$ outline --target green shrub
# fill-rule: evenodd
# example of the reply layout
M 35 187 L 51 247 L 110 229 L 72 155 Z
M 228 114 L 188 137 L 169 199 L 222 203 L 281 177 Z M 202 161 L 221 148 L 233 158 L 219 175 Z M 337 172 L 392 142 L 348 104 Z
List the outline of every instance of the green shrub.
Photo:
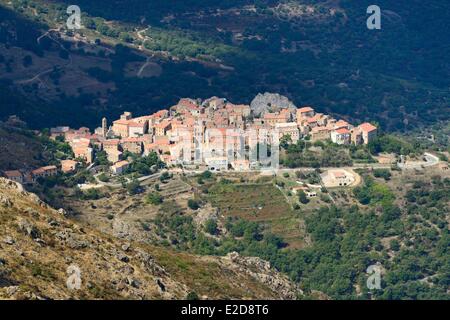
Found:
M 216 235 L 218 231 L 217 226 L 217 221 L 214 219 L 208 219 L 210 220 L 206 221 L 204 228 L 205 228 L 205 231 L 212 235 Z
M 200 205 L 198 201 L 193 199 L 189 199 L 188 202 L 188 207 L 193 210 L 198 210 L 200 207 Z
M 157 192 L 153 192 L 149 194 L 148 194 L 146 198 L 146 202 L 153 205 L 158 205 L 162 203 L 163 201 L 163 197 Z

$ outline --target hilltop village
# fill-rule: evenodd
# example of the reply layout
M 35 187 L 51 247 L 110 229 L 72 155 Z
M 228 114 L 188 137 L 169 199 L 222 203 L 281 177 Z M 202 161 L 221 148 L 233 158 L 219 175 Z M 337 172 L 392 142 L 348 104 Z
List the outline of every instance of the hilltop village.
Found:
M 65 173 L 74 171 L 79 161 L 89 165 L 93 163 L 98 152 L 103 150 L 111 164 L 111 174 L 122 174 L 130 164 L 129 159 L 123 156 L 128 153 L 145 156 L 155 152 L 166 165 L 203 165 L 206 169 L 219 171 L 229 169 L 243 171 L 257 168 L 258 164 L 247 156 L 236 157 L 236 153 L 243 149 L 244 145 L 254 145 L 258 143 L 275 144 L 281 139 L 288 139 L 290 143 L 296 143 L 303 138 L 313 142 L 323 140 L 330 140 L 339 145 L 368 144 L 377 134 L 377 128 L 368 122 L 355 126 L 343 120 L 336 119 L 329 115 L 317 112 L 309 106 L 298 108 L 281 108 L 271 105 L 266 112 L 257 115 L 253 113 L 249 105 L 236 105 L 222 98 L 213 97 L 204 101 L 185 98 L 167 110 L 161 110 L 151 115 L 134 118 L 130 112 L 125 112 L 108 127 L 108 119 L 103 118 L 101 127 L 97 128 L 94 133 L 84 127 L 75 130 L 64 126 L 50 129 L 51 139 L 62 139 L 69 144 L 73 151 L 74 160 L 61 160 L 61 167 L 47 166 L 28 172 L 24 172 L 17 170 L 4 172 L 6 177 L 15 181 L 33 183 L 39 178 L 54 175 L 60 170 Z M 198 158 L 198 150 L 210 150 Z M 191 154 L 185 154 L 187 149 Z

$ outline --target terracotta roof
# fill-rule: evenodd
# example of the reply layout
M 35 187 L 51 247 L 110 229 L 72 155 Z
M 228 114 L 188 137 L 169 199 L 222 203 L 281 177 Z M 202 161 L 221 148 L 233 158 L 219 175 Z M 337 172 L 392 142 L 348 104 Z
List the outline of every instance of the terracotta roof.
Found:
M 141 122 L 145 122 L 153 119 L 154 117 L 151 115 L 147 115 L 149 116 L 145 116 L 134 118 L 133 121 L 136 122 L 140 123 Z
M 124 125 L 128 125 L 130 122 L 130 120 L 125 120 L 119 119 L 121 120 L 117 120 L 113 122 L 113 124 Z
M 144 146 L 146 150 L 151 149 L 159 148 L 157 147 L 159 146 L 155 143 L 145 143 Z
M 328 131 L 331 129 L 326 127 L 320 126 L 312 128 L 311 132 L 315 132 L 314 133 L 322 131 Z
M 278 123 L 274 126 L 277 128 L 289 128 L 293 127 L 297 128 L 298 126 L 296 122 L 286 122 L 284 123 Z
M 144 139 L 143 138 L 133 137 L 128 137 L 130 138 L 125 138 L 120 140 L 120 143 L 125 143 L 132 142 L 139 143 L 144 141 Z
M 6 177 L 21 177 L 22 175 L 23 174 L 19 171 L 17 170 L 13 170 L 11 171 L 5 171 L 4 173 Z
M 346 174 L 343 172 L 335 172 L 332 174 L 336 177 L 334 178 L 341 178 L 346 177 Z
M 85 154 L 90 151 L 88 150 L 91 148 L 87 147 L 85 147 L 79 146 L 81 147 L 77 147 L 73 148 L 73 153 L 74 151 L 75 155 L 80 154 Z
M 376 130 L 377 130 L 377 128 L 371 124 L 369 123 L 364 123 L 359 126 L 359 127 L 362 131 L 369 132 Z
M 267 113 L 264 115 L 264 119 L 286 119 L 286 115 L 284 114 L 271 113 Z
M 338 126 L 347 126 L 350 124 L 344 120 L 340 120 L 336 122 L 335 125 Z
M 314 111 L 314 109 L 308 106 L 300 108 L 296 111 L 300 113 L 304 113 Z
M 337 129 L 336 132 L 336 133 L 341 134 L 349 134 L 350 132 L 348 129 L 344 128 L 339 128 L 341 129 Z
M 118 145 L 120 141 L 121 140 L 115 139 L 111 139 L 109 140 L 105 140 L 103 143 L 103 145 Z
M 45 171 L 57 170 L 57 167 L 55 166 L 46 166 L 44 167 L 43 167 L 36 169 L 32 171 L 33 174 L 37 174 L 47 172 Z
M 171 122 L 166 120 L 163 121 L 155 125 L 155 128 L 166 128 L 171 125 Z
M 71 160 L 61 160 L 61 164 L 64 165 L 74 165 L 78 163 L 77 161 Z
M 131 121 L 127 124 L 131 127 L 138 127 L 142 128 L 145 127 L 145 123 L 135 122 L 136 121 Z
M 167 114 L 169 112 L 166 110 L 161 110 L 157 112 L 152 115 L 153 117 L 157 117 L 159 118 Z

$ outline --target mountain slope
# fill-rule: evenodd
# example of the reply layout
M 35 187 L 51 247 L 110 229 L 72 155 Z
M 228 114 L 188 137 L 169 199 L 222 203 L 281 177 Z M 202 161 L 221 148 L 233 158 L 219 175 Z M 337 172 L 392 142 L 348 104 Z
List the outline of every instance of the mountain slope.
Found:
M 266 262 L 256 258 L 246 258 L 233 255 L 226 257 L 200 257 L 187 254 L 173 252 L 167 249 L 133 243 L 125 243 L 106 235 L 73 223 L 65 218 L 63 211 L 56 211 L 49 207 L 34 195 L 23 191 L 21 186 L 5 179 L 0 178 L 0 298 L 9 299 L 184 299 L 190 291 L 204 298 L 221 298 L 294 299 L 300 292 L 287 278 L 270 269 Z M 78 266 L 81 272 L 81 290 L 69 290 L 66 284 L 68 277 L 67 271 L 70 266 Z
M 5 62 L 0 62 L 0 77 L 15 81 L 14 86 L 33 98 L 48 95 L 55 107 L 63 105 L 68 113 L 58 112 L 54 118 L 60 121 L 92 126 L 104 115 L 111 116 L 124 109 L 140 114 L 172 105 L 180 96 L 207 98 L 214 95 L 223 96 L 237 103 L 248 103 L 260 92 L 277 92 L 287 96 L 297 105 L 308 104 L 316 106 L 318 110 L 360 121 L 378 121 L 388 130 L 402 130 L 448 118 L 450 74 L 448 41 L 446 36 L 449 32 L 448 17 L 449 3 L 440 1 L 378 1 L 382 11 L 382 30 L 368 30 L 366 25 L 368 1 L 263 0 L 258 2 L 238 0 L 225 3 L 192 0 L 188 2 L 173 0 L 162 3 L 134 0 L 130 6 L 130 1 L 80 1 L 84 28 L 78 32 L 65 31 L 66 9 L 69 1 L 5 1 L 0 1 L 0 15 L 5 16 L 0 32 L 0 42 L 5 44 L 5 50 L 0 49 Z M 38 80 L 24 84 L 15 80 L 51 59 L 60 69 L 42 76 L 43 88 Z M 10 64 L 10 72 L 5 72 L 15 55 L 8 45 L 19 46 L 42 57 L 34 57 L 35 64 L 23 69 L 20 59 Z M 74 62 L 70 66 L 57 55 L 62 50 L 55 40 L 60 42 Z M 140 69 L 144 67 L 146 58 L 158 70 L 138 75 Z M 113 48 L 119 43 L 136 50 L 132 55 L 122 50 L 117 54 Z M 47 36 L 38 45 L 36 33 L 43 33 L 48 29 L 57 29 Z M 35 32 L 21 33 L 18 27 L 31 22 Z M 12 35 L 18 32 L 21 36 L 16 39 Z M 81 109 L 88 112 L 76 114 Z

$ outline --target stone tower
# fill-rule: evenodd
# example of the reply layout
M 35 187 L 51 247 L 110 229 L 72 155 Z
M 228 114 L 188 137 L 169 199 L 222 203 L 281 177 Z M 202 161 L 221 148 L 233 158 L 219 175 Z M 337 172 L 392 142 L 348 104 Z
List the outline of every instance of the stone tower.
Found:
M 103 137 L 105 137 L 106 138 L 108 130 L 107 123 L 107 119 L 104 117 L 102 120 L 102 131 Z

